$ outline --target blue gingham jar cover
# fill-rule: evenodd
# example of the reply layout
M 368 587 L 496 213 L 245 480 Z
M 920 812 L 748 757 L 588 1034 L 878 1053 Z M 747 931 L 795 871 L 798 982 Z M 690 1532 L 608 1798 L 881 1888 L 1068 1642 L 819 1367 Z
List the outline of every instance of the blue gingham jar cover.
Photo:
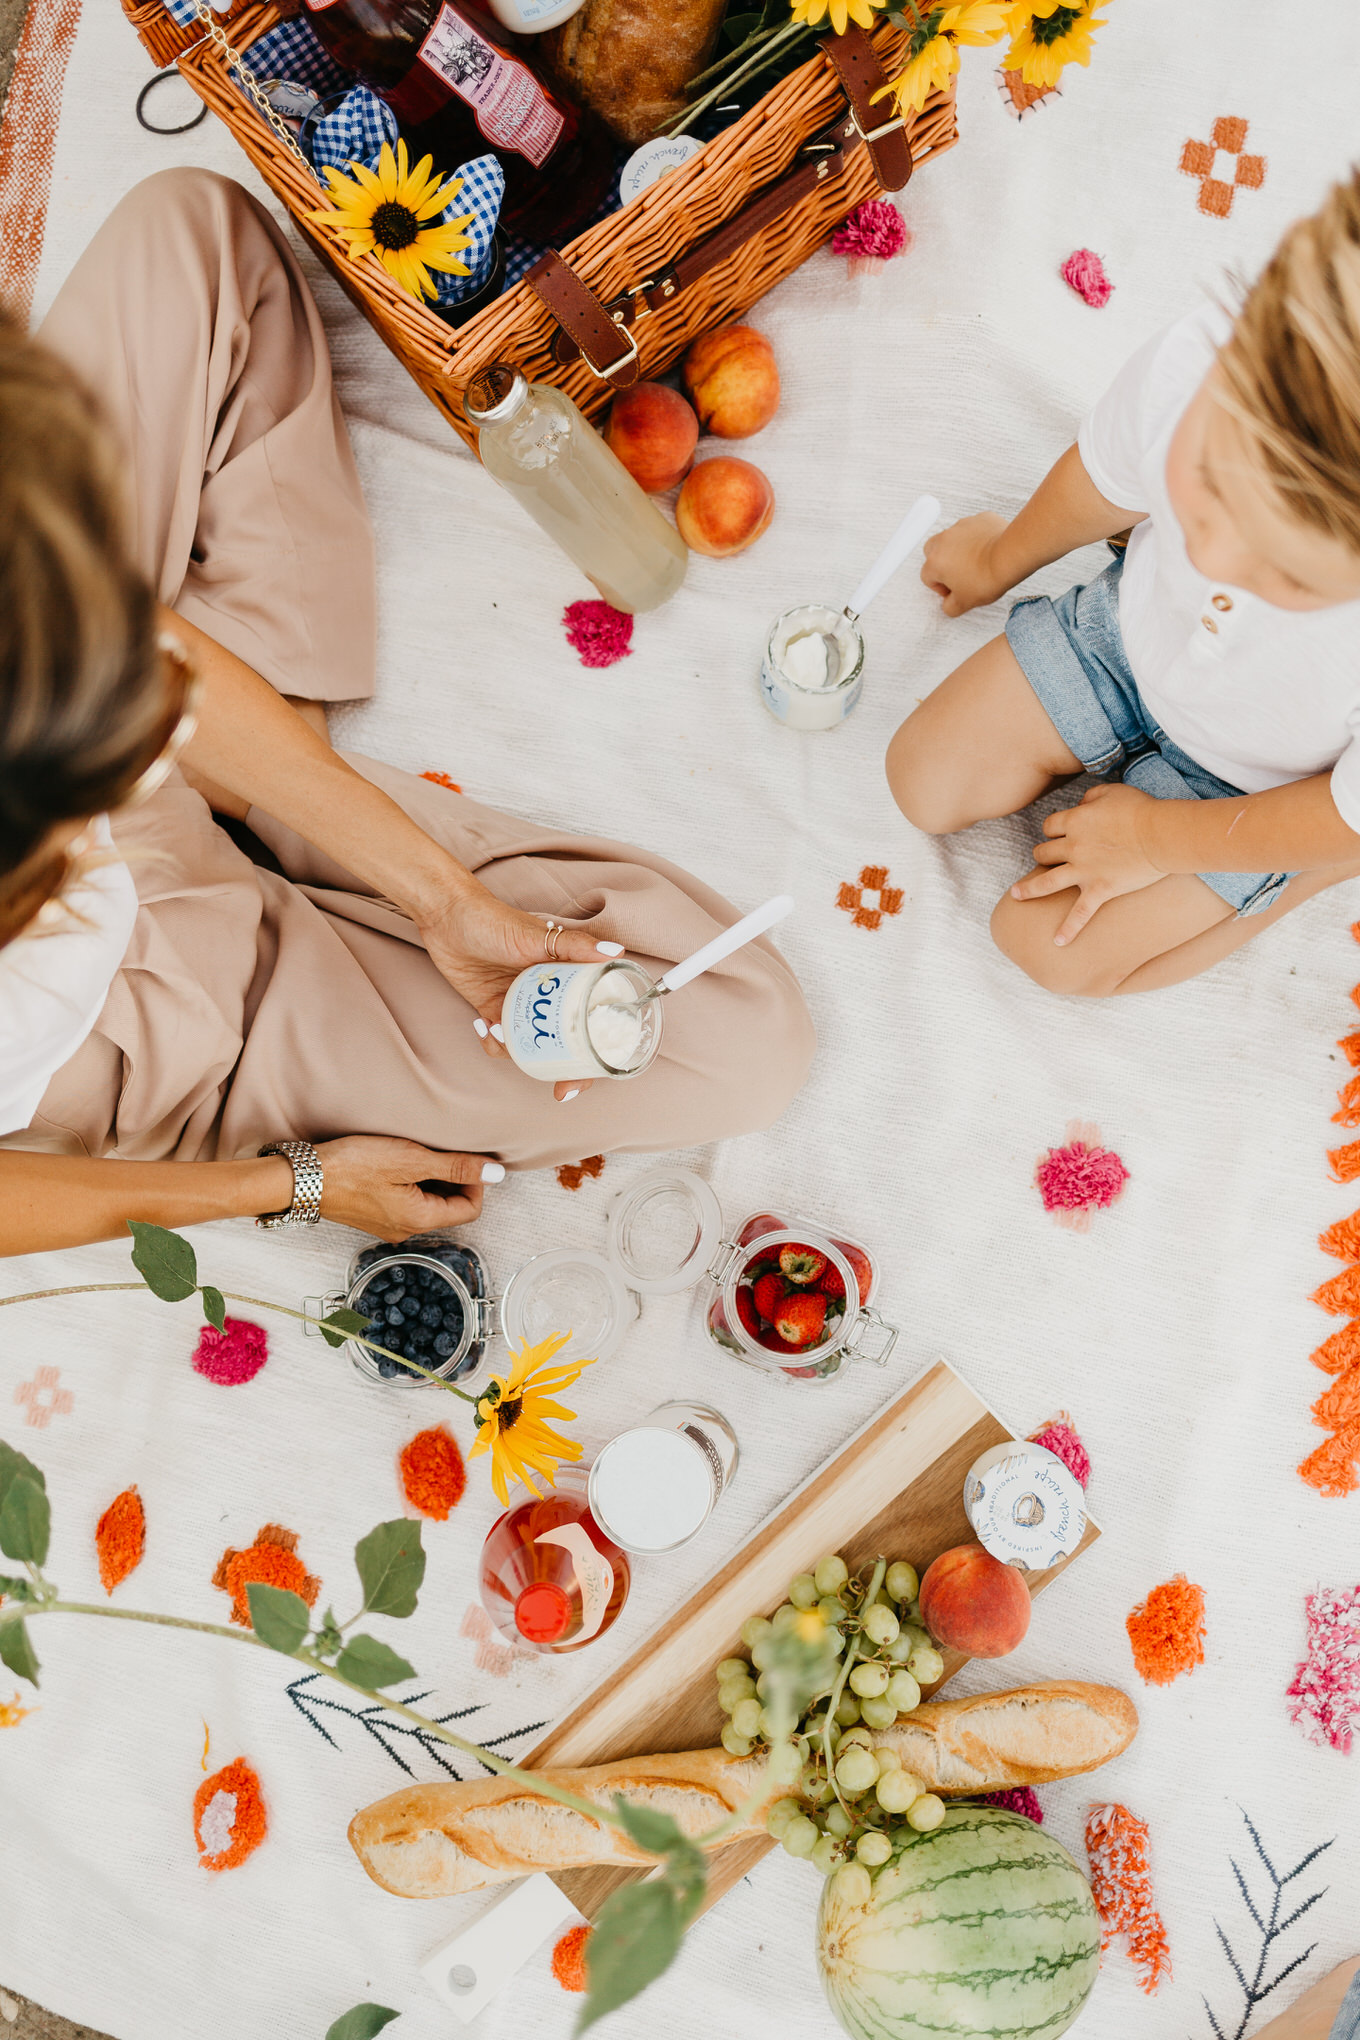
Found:
M 364 85 L 352 84 L 351 76 L 326 52 L 305 19 L 282 21 L 242 53 L 242 60 L 256 80 L 284 80 L 304 87 L 323 103 L 344 94 L 313 126 L 305 147 L 318 174 L 328 165 L 347 173 L 355 161 L 375 171 L 383 144 L 396 148 L 399 127 L 390 106 Z M 482 289 L 495 266 L 495 232 L 504 193 L 504 173 L 494 154 L 471 159 L 453 172 L 462 182 L 438 221 L 469 216 L 464 232 L 469 244 L 458 257 L 467 264 L 467 275 L 431 270 L 437 305 L 451 308 Z M 188 25 L 201 17 L 193 0 L 163 0 L 179 25 Z

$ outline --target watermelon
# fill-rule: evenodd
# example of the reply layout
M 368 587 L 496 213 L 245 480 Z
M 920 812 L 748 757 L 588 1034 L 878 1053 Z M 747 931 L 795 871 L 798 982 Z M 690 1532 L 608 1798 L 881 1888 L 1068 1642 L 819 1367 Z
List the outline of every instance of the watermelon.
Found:
M 830 2008 L 851 2040 L 942 2040 L 942 2036 L 974 2036 L 974 2040 L 1055 2040 L 1069 2028 L 1093 1989 L 1099 1966 L 1100 1932 L 1090 1886 L 1074 1859 L 1037 1824 L 1003 1807 L 951 1805 L 940 1828 L 922 1835 L 905 1828 L 893 1838 L 899 1850 L 875 1877 L 872 1897 L 865 1907 L 849 1905 L 837 1893 L 834 1877 L 825 1887 L 818 1924 L 818 1964 Z

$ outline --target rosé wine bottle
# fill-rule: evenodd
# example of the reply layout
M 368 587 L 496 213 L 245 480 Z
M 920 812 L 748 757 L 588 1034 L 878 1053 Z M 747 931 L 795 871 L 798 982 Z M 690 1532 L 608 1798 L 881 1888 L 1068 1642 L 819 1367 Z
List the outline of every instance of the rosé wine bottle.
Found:
M 620 1614 L 630 1588 L 628 1556 L 599 1529 L 583 1493 L 568 1489 L 516 1504 L 493 1525 L 482 1550 L 479 1578 L 481 1602 L 501 1635 L 522 1648 L 544 1652 L 564 1652 L 579 1649 L 607 1631 Z

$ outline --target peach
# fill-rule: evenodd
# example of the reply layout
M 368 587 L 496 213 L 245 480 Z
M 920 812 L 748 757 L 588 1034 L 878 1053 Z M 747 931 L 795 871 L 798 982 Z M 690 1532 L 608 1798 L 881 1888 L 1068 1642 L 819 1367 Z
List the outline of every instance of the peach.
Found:
M 604 433 L 607 444 L 646 493 L 662 493 L 676 486 L 691 469 L 700 426 L 694 411 L 679 393 L 663 384 L 642 381 L 616 395 Z
M 994 1558 L 978 1543 L 956 1547 L 938 1556 L 925 1572 L 920 1591 L 921 1619 L 937 1644 L 977 1658 L 996 1658 L 1012 1653 L 1027 1633 L 1031 1615 L 1031 1599 L 1023 1574 L 1015 1567 Z
M 676 506 L 676 521 L 682 537 L 692 550 L 711 557 L 723 557 L 743 551 L 763 534 L 774 515 L 775 497 L 767 477 L 755 465 L 731 456 L 717 456 L 695 466 L 683 484 Z
M 766 337 L 755 328 L 735 322 L 702 336 L 691 345 L 681 365 L 684 385 L 706 431 L 723 438 L 742 438 L 759 432 L 774 416 L 780 402 L 780 379 L 772 347 Z

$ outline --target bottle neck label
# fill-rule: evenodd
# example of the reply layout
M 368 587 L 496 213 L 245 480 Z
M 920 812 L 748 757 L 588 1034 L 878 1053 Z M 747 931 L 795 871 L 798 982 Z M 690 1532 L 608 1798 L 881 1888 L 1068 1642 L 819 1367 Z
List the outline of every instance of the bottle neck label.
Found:
M 614 1588 L 615 1576 L 611 1563 L 596 1547 L 580 1524 L 567 1523 L 539 1534 L 535 1543 L 558 1545 L 568 1552 L 583 1601 L 583 1622 L 573 1641 L 581 1642 L 595 1635 L 600 1629 Z
M 491 45 L 456 8 L 446 0 L 420 48 L 418 60 L 470 108 L 484 137 L 494 146 L 516 151 L 537 168 L 547 160 L 561 135 L 566 120 L 525 65 Z

